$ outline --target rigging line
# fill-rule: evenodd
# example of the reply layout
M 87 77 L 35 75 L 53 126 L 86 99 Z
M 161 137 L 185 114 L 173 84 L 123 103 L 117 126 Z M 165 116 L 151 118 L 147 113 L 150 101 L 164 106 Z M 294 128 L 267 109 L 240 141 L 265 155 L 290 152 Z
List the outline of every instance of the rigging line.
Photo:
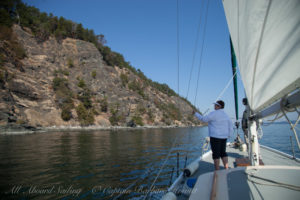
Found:
M 275 119 L 267 120 L 267 121 L 271 123 L 267 124 L 264 124 L 264 126 L 270 126 L 271 125 L 276 121 L 284 116 L 284 114 L 279 115 L 280 113 L 279 111 L 274 118 Z
M 300 113 L 296 107 L 295 109 L 298 114 L 298 117 L 292 128 L 296 128 L 296 127 L 300 120 Z
M 255 78 L 258 60 L 259 55 L 261 46 L 262 40 L 264 33 L 265 27 L 267 20 L 267 19 L 271 5 L 272 0 L 269 0 L 268 6 L 266 12 L 263 23 L 259 40 L 258 47 L 256 54 L 254 67 L 253 72 L 252 82 L 251 91 L 251 104 L 253 104 L 253 99 Z
M 234 77 L 236 76 L 237 72 L 237 70 L 230 79 L 225 87 L 221 92 L 215 101 L 215 102 L 223 96 L 223 95 L 230 85 Z
M 190 84 L 192 76 L 192 74 L 194 67 L 196 53 L 198 48 L 198 44 L 200 32 L 201 22 L 202 14 L 203 12 L 201 11 L 203 7 L 204 9 L 204 3 L 205 1 L 203 0 L 203 5 L 200 9 L 200 14 L 199 21 L 197 29 L 196 38 L 194 49 L 192 61 L 192 64 L 189 78 L 188 87 L 186 98 L 187 100 L 188 98 L 190 88 Z
M 221 98 L 230 85 L 234 77 L 237 73 L 237 70 L 234 75 L 233 73 L 233 75 L 228 82 L 224 88 L 218 96 L 214 102 L 215 102 Z M 207 109 L 203 114 L 204 116 L 206 112 L 207 113 L 210 109 L 211 108 L 207 108 Z
M 283 104 L 283 100 L 282 99 L 280 106 L 283 113 L 286 119 L 290 125 L 295 137 L 297 143 L 298 149 L 300 149 L 300 145 L 297 133 L 293 125 L 293 124 L 288 117 L 286 113 L 285 108 Z M 299 120 L 299 115 L 298 118 Z
M 209 2 L 211 1 L 208 0 L 207 5 L 205 19 L 204 29 L 203 32 L 203 37 L 201 49 L 200 60 L 198 72 L 198 74 L 196 88 L 196 92 L 194 101 L 194 105 L 196 105 L 196 102 L 198 90 L 199 81 L 200 73 L 202 62 L 203 49 L 205 40 L 206 27 L 208 15 Z
M 177 91 L 179 96 L 179 78 L 180 62 L 180 51 L 179 47 L 180 49 L 179 32 L 179 0 L 177 0 L 177 14 L 176 12 L 177 16 Z
M 145 200 L 149 194 L 149 193 L 153 187 L 159 176 L 162 171 L 162 170 L 166 164 L 171 154 L 172 150 L 174 147 L 176 143 L 178 137 L 178 133 L 177 135 L 173 142 L 172 146 L 165 159 L 164 162 L 160 168 L 159 171 L 150 187 L 145 196 L 144 199 Z
M 244 173 L 249 176 L 247 177 L 249 181 L 259 184 L 273 186 L 283 187 L 293 190 L 300 191 L 300 187 L 297 185 L 293 185 L 285 183 L 280 182 L 273 180 L 257 176 L 250 173 L 244 172 Z M 264 183 L 258 182 L 254 180 L 249 178 L 249 177 L 259 179 L 263 181 L 265 181 L 271 183 L 271 184 Z

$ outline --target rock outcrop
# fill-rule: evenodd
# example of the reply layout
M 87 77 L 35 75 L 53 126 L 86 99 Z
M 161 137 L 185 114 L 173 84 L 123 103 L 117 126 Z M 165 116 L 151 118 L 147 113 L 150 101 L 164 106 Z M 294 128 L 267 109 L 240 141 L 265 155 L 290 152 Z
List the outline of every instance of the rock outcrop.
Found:
M 68 38 L 58 42 L 53 36 L 46 41 L 39 44 L 29 30 L 26 31 L 14 24 L 13 31 L 19 43 L 25 50 L 26 56 L 18 65 L 8 60 L 2 64 L 0 82 L 0 125 L 5 126 L 14 124 L 30 127 L 95 125 L 106 127 L 111 126 L 125 126 L 148 125 L 157 126 L 174 125 L 183 126 L 194 125 L 198 123 L 191 114 L 192 106 L 179 96 L 169 96 L 150 85 L 130 70 L 116 66 L 109 66 L 104 62 L 101 54 L 93 44 L 85 41 Z M 5 47 L 5 41 L 0 41 L 0 50 L 7 54 Z

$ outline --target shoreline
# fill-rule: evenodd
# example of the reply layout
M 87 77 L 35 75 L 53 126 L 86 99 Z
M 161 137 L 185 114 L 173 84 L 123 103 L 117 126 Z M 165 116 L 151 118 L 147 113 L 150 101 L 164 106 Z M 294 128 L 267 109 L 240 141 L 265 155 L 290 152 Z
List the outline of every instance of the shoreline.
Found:
M 85 126 L 87 127 L 81 126 L 61 126 L 41 127 L 32 127 L 28 128 L 22 127 L 0 127 L 1 132 L 0 135 L 22 135 L 27 134 L 42 133 L 46 132 L 65 131 L 94 131 L 98 130 L 102 131 L 113 130 L 133 130 L 154 129 L 162 129 L 183 128 L 187 128 L 202 127 L 206 125 L 200 125 L 180 126 L 176 125 L 164 126 L 139 126 L 135 127 L 119 126 L 98 126 L 94 125 L 92 126 Z

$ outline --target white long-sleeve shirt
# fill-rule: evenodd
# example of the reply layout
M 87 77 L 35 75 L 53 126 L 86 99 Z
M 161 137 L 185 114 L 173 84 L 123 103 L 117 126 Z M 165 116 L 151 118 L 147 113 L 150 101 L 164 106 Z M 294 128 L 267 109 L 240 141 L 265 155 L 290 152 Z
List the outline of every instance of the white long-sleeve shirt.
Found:
M 231 120 L 227 114 L 222 110 L 224 109 L 220 109 L 212 112 L 205 116 L 203 116 L 200 114 L 196 112 L 195 115 L 198 119 L 204 122 L 206 122 L 208 123 L 209 135 L 211 137 L 224 139 L 229 138 L 231 134 L 233 131 L 233 124 Z

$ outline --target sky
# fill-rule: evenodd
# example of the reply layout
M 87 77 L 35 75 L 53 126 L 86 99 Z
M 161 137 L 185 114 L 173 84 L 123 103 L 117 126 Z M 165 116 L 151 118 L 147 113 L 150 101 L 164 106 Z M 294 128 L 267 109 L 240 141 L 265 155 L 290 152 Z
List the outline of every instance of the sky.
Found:
M 133 67 L 140 70 L 149 78 L 160 83 L 165 83 L 181 96 L 186 98 L 203 112 L 209 108 L 213 110 L 212 104 L 218 97 L 232 77 L 229 36 L 228 29 L 221 0 L 210 0 L 208 5 L 207 0 L 178 0 L 178 16 L 177 12 L 177 0 L 171 0 L 51 0 L 22 0 L 27 4 L 38 8 L 41 12 L 51 13 L 58 17 L 62 16 L 77 23 L 82 23 L 84 28 L 93 29 L 96 34 L 103 34 L 107 40 L 107 44 L 112 50 L 120 53 L 124 56 L 125 60 L 130 62 Z M 235 118 L 232 81 L 228 88 L 220 98 L 225 102 L 225 110 L 231 118 Z M 241 118 L 244 107 L 241 103 L 245 95 L 242 82 L 238 75 L 239 114 Z M 200 31 L 197 32 L 200 20 Z M 197 91 L 197 80 L 199 76 L 198 89 Z M 179 64 L 179 80 L 178 77 L 178 62 Z M 177 15 L 179 20 L 177 24 Z M 189 88 L 189 80 L 191 80 Z

